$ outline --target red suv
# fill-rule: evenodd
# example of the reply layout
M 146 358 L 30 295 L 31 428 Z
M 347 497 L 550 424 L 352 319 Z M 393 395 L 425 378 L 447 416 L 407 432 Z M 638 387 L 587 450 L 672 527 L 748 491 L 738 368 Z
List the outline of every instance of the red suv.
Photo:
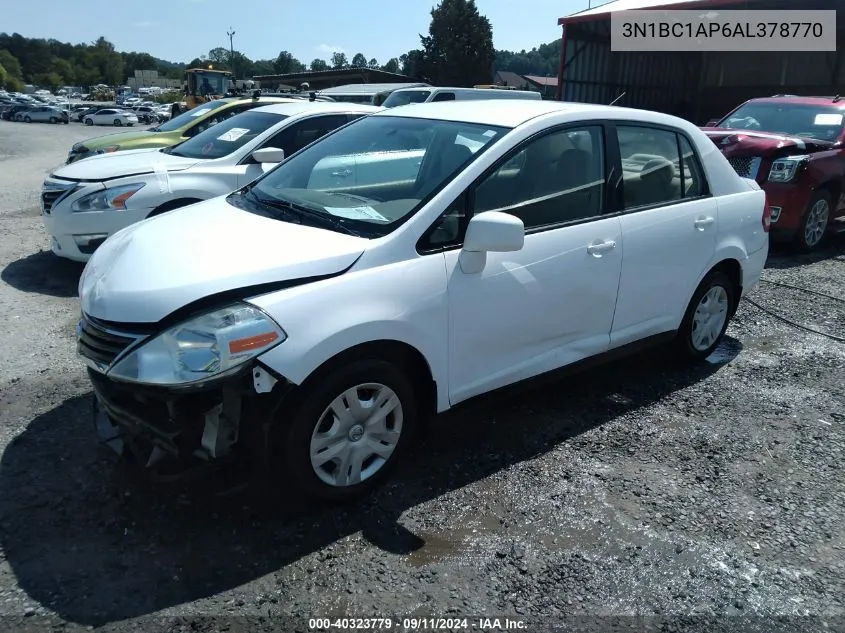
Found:
M 748 100 L 719 121 L 710 122 L 703 129 L 727 158 L 739 175 L 756 180 L 766 192 L 772 215 L 771 236 L 773 240 L 790 241 L 801 251 L 809 251 L 817 247 L 834 219 L 845 216 L 845 126 L 845 101 L 837 97 L 800 97 L 789 94 Z

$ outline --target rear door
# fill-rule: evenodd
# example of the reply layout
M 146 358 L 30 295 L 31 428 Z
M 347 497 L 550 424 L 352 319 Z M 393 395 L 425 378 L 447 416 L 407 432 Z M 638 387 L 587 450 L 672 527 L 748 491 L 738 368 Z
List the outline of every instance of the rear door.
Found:
M 637 124 L 615 125 L 619 151 L 618 164 L 623 176 L 618 193 L 621 197 L 622 267 L 618 300 L 611 335 L 611 343 L 614 347 L 677 328 L 698 282 L 709 266 L 715 253 L 718 228 L 716 201 L 710 194 L 699 160 L 686 136 L 676 129 Z

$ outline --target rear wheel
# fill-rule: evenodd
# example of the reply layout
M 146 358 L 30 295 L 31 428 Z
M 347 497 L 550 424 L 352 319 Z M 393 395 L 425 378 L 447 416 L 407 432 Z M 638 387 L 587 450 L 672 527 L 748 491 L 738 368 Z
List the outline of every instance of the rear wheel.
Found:
M 830 193 L 825 190 L 817 190 L 812 196 L 795 237 L 794 247 L 800 252 L 809 252 L 818 247 L 822 240 L 828 225 L 832 203 Z
M 23 118 L 26 123 L 30 123 L 32 122 L 31 117 L 27 116 Z
M 364 359 L 349 363 L 303 386 L 304 391 L 287 422 L 280 420 L 270 437 L 271 465 L 277 484 L 288 487 L 292 485 L 306 495 L 332 501 L 348 500 L 371 491 L 389 474 L 411 443 L 418 418 L 418 402 L 412 381 L 399 367 L 385 360 Z
M 90 118 L 86 118 L 84 121 L 85 125 L 89 126 L 93 126 L 93 120 Z
M 113 123 L 114 123 L 114 126 L 122 126 L 122 121 L 119 119 L 115 119 Z
M 58 123 L 58 119 L 55 117 L 50 117 L 49 122 L 52 124 L 56 124 Z
M 675 341 L 676 350 L 682 357 L 692 360 L 701 360 L 710 355 L 720 343 L 729 324 L 731 309 L 735 302 L 737 289 L 726 274 L 717 270 L 709 273 L 696 290 L 690 302 Z

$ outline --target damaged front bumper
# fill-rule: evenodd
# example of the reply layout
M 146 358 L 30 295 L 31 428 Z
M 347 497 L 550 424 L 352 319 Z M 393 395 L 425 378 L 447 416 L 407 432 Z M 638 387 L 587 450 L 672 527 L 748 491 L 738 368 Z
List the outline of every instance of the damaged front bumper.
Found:
M 227 464 L 240 463 L 252 466 L 265 463 L 267 429 L 277 413 L 282 401 L 292 388 L 290 384 L 273 376 L 258 363 L 238 373 L 202 387 L 192 389 L 142 386 L 115 381 L 89 367 L 88 372 L 94 390 L 93 423 L 101 442 L 123 457 L 140 466 L 152 479 L 168 481 L 181 480 Z

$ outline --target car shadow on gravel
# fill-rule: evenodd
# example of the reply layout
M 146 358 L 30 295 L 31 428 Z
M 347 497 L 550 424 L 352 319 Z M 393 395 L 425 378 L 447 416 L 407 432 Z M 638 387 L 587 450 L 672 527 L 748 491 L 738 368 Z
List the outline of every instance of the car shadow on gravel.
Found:
M 835 259 L 845 255 L 845 232 L 826 236 L 824 240 L 817 249 L 809 253 L 796 253 L 790 249 L 789 245 L 772 243 L 770 249 L 766 264 L 767 269 L 789 269 L 814 264 L 822 261 Z
M 55 255 L 50 251 L 40 251 L 10 263 L 0 273 L 0 279 L 16 289 L 26 292 L 37 293 L 62 298 L 77 297 L 79 278 L 84 268 L 84 264 L 63 259 Z
M 285 603 L 287 591 L 297 592 L 279 572 L 306 555 L 327 550 L 341 538 L 357 533 L 383 551 L 382 555 L 411 561 L 415 551 L 425 545 L 427 536 L 413 534 L 401 525 L 403 512 L 542 454 L 624 414 L 631 414 L 677 391 L 695 385 L 735 357 L 743 345 L 729 337 L 708 362 L 680 368 L 658 349 L 506 397 L 488 397 L 458 413 L 447 414 L 435 420 L 419 447 L 387 484 L 362 501 L 334 508 L 294 499 L 282 490 L 269 493 L 254 489 L 224 496 L 208 482 L 192 489 L 149 484 L 110 458 L 106 449 L 95 443 L 90 425 L 90 395 L 74 398 L 34 419 L 7 447 L 0 462 L 0 536 L 3 552 L 21 588 L 33 599 L 70 622 L 101 625 L 209 597 L 261 578 L 272 601 Z M 234 607 L 221 601 L 212 610 L 221 614 Z

